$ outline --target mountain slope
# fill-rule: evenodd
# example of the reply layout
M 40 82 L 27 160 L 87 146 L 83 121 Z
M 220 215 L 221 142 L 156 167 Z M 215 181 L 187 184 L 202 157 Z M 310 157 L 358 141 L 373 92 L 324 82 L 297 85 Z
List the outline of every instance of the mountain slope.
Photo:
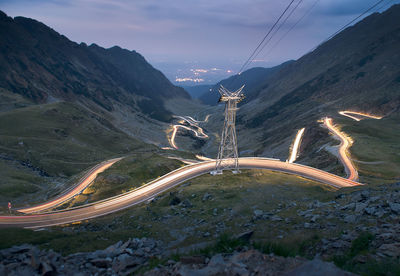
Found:
M 105 49 L 93 44 L 88 47 L 85 43 L 78 44 L 74 43 L 45 25 L 35 20 L 22 17 L 11 18 L 0 11 L 0 87 L 22 95 L 37 103 L 44 103 L 58 99 L 70 101 L 80 101 L 84 99 L 94 103 L 109 111 L 113 111 L 115 102 L 130 106 L 132 109 L 146 114 L 155 119 L 166 121 L 169 120 L 171 114 L 163 107 L 163 101 L 168 98 L 178 97 L 189 98 L 188 94 L 181 88 L 173 86 L 160 71 L 153 68 L 140 54 L 117 47 Z
M 331 107 L 343 108 L 347 107 L 372 110 L 382 113 L 389 112 L 400 104 L 399 86 L 400 82 L 400 52 L 400 23 L 398 19 L 400 15 L 400 5 L 396 5 L 382 14 L 373 14 L 352 27 L 348 28 L 310 53 L 286 67 L 275 75 L 264 88 L 260 90 L 258 114 L 249 120 L 249 126 L 254 127 L 263 125 L 268 119 L 273 118 L 277 113 L 282 114 L 285 109 L 291 109 L 297 104 L 307 101 L 307 108 L 327 104 Z
M 243 105 L 239 115 L 239 122 L 246 128 L 254 129 L 262 128 L 264 147 L 269 143 L 268 139 L 276 139 L 275 134 L 288 134 L 288 130 L 295 126 L 299 128 L 305 123 L 309 123 L 338 110 L 347 108 L 364 111 L 368 111 L 383 115 L 387 114 L 400 106 L 400 51 L 400 22 L 396 19 L 400 18 L 400 5 L 396 5 L 382 14 L 373 14 L 355 25 L 345 30 L 307 55 L 288 65 L 272 76 L 270 80 L 260 85 L 259 95 L 255 100 Z

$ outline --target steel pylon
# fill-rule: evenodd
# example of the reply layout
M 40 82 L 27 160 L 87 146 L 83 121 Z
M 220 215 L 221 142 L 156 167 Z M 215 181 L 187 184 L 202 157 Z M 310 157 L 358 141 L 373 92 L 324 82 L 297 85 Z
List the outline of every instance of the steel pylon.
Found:
M 244 85 L 234 92 L 231 92 L 221 85 L 219 92 L 221 95 L 219 102 L 225 102 L 225 116 L 224 127 L 222 132 L 218 155 L 216 160 L 216 164 L 215 171 L 212 172 L 212 174 L 222 174 L 222 171 L 227 169 L 232 170 L 233 173 L 239 173 L 238 158 L 238 154 L 237 139 L 235 125 L 236 120 L 237 104 L 245 98 L 244 94 L 242 92 Z

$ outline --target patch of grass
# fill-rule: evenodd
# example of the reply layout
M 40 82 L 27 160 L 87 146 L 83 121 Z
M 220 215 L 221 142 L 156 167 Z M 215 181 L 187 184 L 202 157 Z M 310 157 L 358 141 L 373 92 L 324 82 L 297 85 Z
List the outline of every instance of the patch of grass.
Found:
M 141 152 L 156 151 L 155 147 L 136 140 L 116 128 L 106 119 L 108 115 L 92 113 L 80 106 L 72 103 L 60 102 L 57 103 L 29 106 L 0 112 L 0 167 L 7 166 L 6 170 L 0 170 L 0 189 L 7 198 L 0 196 L 0 204 L 10 199 L 15 200 L 22 196 L 33 192 L 33 186 L 28 187 L 26 183 L 34 183 L 37 187 L 36 191 L 44 190 L 51 193 L 52 189 L 64 188 L 47 185 L 51 177 L 54 182 L 69 184 L 67 179 L 78 174 L 100 162 L 110 158 L 122 156 L 135 152 Z M 8 187 L 10 182 L 14 188 Z
M 336 265 L 344 269 L 355 272 L 355 268 L 360 265 L 354 261 L 354 257 L 361 255 L 367 255 L 369 247 L 371 242 L 374 238 L 373 234 L 367 232 L 363 232 L 354 240 L 352 241 L 351 248 L 345 254 L 341 255 L 337 255 L 333 256 L 333 260 Z M 372 273 L 367 275 L 373 275 Z
M 278 241 L 258 242 L 254 243 L 254 247 L 259 250 L 265 254 L 269 254 L 272 253 L 279 256 L 288 257 L 303 256 L 307 256 L 307 249 L 316 244 L 320 239 L 318 235 L 315 234 L 310 237 L 305 238 L 300 236 L 298 237 L 292 237 L 286 241 L 276 242 Z
M 218 238 L 215 244 L 211 245 L 199 250 L 193 251 L 188 255 L 203 255 L 209 257 L 219 253 L 231 253 L 237 249 L 244 246 L 249 244 L 249 242 L 242 239 L 235 238 L 226 233 L 225 233 L 218 237 Z
M 397 142 L 400 141 L 400 124 L 399 126 L 400 115 L 394 114 L 381 120 L 367 119 L 357 122 L 347 118 L 340 118 L 336 121 L 342 125 L 343 123 L 343 130 L 355 141 L 350 149 L 352 157 L 361 162 L 355 162 L 356 167 L 358 168 L 361 181 L 366 183 L 377 184 L 396 181 L 400 178 L 400 144 Z
M 366 232 L 365 233 L 361 233 L 354 241 L 353 239 L 352 245 L 350 251 L 350 256 L 353 257 L 359 254 L 362 254 L 367 252 L 371 241 L 374 239 L 374 235 L 370 233 Z
M 179 161 L 174 159 L 170 159 L 155 153 L 149 152 L 150 153 L 133 154 L 121 160 L 99 175 L 91 185 L 78 197 L 76 197 L 64 205 L 69 207 L 79 205 L 86 202 L 93 202 L 117 195 L 123 193 L 138 187 L 167 173 L 178 168 L 183 164 Z

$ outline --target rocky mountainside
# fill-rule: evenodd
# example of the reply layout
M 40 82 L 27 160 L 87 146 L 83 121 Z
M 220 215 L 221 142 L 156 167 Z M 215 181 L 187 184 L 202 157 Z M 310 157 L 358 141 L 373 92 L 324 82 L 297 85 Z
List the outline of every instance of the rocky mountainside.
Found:
M 133 110 L 144 113 L 155 119 L 166 121 L 170 118 L 171 113 L 164 108 L 163 103 L 164 99 L 178 97 L 191 98 L 184 90 L 171 84 L 161 72 L 153 68 L 141 55 L 134 51 L 129 51 L 116 46 L 109 49 L 105 49 L 94 44 L 88 46 L 84 43 L 78 44 L 72 41 L 43 24 L 35 20 L 22 17 L 9 18 L 5 13 L 0 12 L 0 87 L 9 91 L 20 94 L 36 103 L 44 103 L 60 100 L 84 102 L 97 105 L 106 110 L 111 111 L 116 108 L 116 103 L 127 105 Z
M 308 54 L 282 68 L 263 83 L 259 83 L 257 94 L 254 100 L 245 102 L 238 114 L 238 129 L 246 129 L 246 136 L 252 135 L 259 141 L 256 153 L 260 154 L 273 155 L 279 158 L 286 158 L 290 142 L 287 137 L 293 138 L 293 132 L 302 127 L 312 128 L 316 121 L 325 116 L 336 114 L 340 110 L 347 109 L 387 116 L 400 108 L 400 23 L 398 19 L 400 15 L 400 5 L 395 5 L 382 13 L 374 13 L 353 26 L 346 29 Z M 284 144 L 283 150 L 277 150 L 277 143 Z M 244 136 L 244 143 L 249 143 Z

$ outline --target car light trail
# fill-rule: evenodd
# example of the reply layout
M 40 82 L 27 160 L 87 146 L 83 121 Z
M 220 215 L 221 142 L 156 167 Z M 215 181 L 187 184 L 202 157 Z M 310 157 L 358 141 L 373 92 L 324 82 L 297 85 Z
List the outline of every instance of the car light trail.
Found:
M 348 117 L 354 120 L 359 121 L 363 119 L 364 118 L 360 118 L 350 115 L 351 114 L 360 116 L 375 119 L 381 119 L 384 117 L 372 115 L 360 112 L 350 111 L 339 111 L 338 113 L 341 115 Z
M 121 160 L 123 158 L 114 158 L 116 159 L 111 159 L 101 163 L 90 169 L 88 173 L 83 177 L 81 179 L 72 189 L 68 190 L 58 197 L 48 202 L 32 207 L 21 209 L 16 210 L 22 213 L 32 213 L 39 212 L 53 208 L 59 205 L 75 196 L 79 194 L 91 184 L 97 176 L 100 173 L 104 171 L 110 167 L 115 163 Z
M 206 161 L 182 167 L 164 175 L 136 189 L 120 195 L 97 202 L 73 208 L 36 215 L 12 216 L 0 216 L 0 227 L 12 227 L 39 228 L 76 222 L 110 214 L 147 201 L 152 198 L 188 180 L 201 175 L 209 173 L 215 169 L 215 161 Z M 357 186 L 362 184 L 318 169 L 298 164 L 294 164 L 266 158 L 258 158 L 250 157 L 248 158 L 239 158 L 239 167 L 242 169 L 264 169 L 292 174 L 300 176 L 320 182 L 331 186 L 337 188 Z
M 187 116 L 173 116 L 182 120 L 179 125 L 173 125 L 172 128 L 172 133 L 170 139 L 169 137 L 169 142 L 172 147 L 176 149 L 178 149 L 178 147 L 175 142 L 175 139 L 179 128 L 182 128 L 193 132 L 197 138 L 203 139 L 207 139 L 209 137 L 199 125 L 198 127 L 198 123 L 203 122 L 207 122 L 209 117 L 209 115 L 207 115 L 204 121 L 197 121 L 192 118 L 193 117 Z M 186 121 L 190 126 L 181 125 Z
M 298 155 L 299 147 L 300 149 L 301 140 L 305 130 L 305 128 L 303 128 L 298 131 L 294 142 L 292 148 L 290 157 L 288 161 L 290 163 L 292 163 L 297 159 Z
M 333 126 L 332 119 L 327 117 L 325 118 L 324 119 L 324 125 L 335 135 L 340 139 L 341 143 L 339 147 L 339 158 L 344 166 L 349 180 L 356 181 L 358 180 L 358 173 L 349 157 L 348 158 L 347 151 L 348 149 L 351 145 L 352 141 L 336 128 Z
M 195 156 L 198 160 L 207 161 L 212 161 L 216 159 L 212 159 L 204 156 L 199 155 L 195 155 Z

